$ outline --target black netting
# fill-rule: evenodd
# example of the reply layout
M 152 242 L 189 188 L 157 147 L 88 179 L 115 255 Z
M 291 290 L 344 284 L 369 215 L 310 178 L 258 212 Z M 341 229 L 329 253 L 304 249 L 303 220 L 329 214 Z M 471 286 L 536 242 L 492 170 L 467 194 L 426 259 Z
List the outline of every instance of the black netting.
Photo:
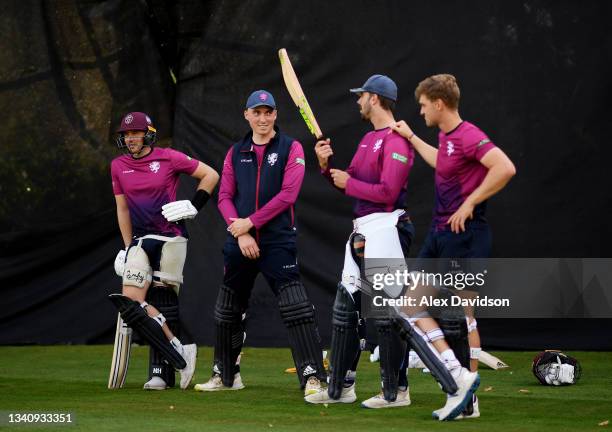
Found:
M 396 80 L 400 89 L 397 116 L 408 120 L 420 137 L 435 143 L 436 132 L 425 127 L 413 97 L 414 86 L 425 76 L 443 71 L 456 74 L 462 89 L 461 115 L 480 126 L 515 162 L 519 175 L 488 205 L 496 256 L 607 256 L 610 234 L 606 219 L 612 196 L 607 190 L 605 138 L 610 110 L 610 8 L 608 2 L 486 1 L 468 2 L 329 2 L 141 0 L 30 2 L 11 0 L 2 3 L 0 50 L 0 196 L 2 309 L 0 313 L 0 343 L 110 342 L 116 315 L 104 295 L 119 286 L 111 265 L 119 245 L 109 173 L 109 161 L 117 154 L 112 133 L 123 112 L 146 111 L 153 119 L 165 146 L 170 144 L 220 170 L 227 147 L 247 130 L 242 114 L 246 97 L 253 89 L 266 88 L 275 95 L 279 108 L 279 127 L 303 142 L 307 159 L 307 176 L 298 202 L 299 252 L 304 281 L 316 304 L 323 338 L 329 338 L 330 308 L 341 266 L 344 241 L 351 228 L 351 203 L 328 186 L 316 170 L 312 139 L 283 87 L 276 51 L 287 48 L 324 133 L 334 141 L 338 166 L 348 164 L 359 138 L 371 126 L 360 122 L 355 98 L 347 92 L 374 73 L 386 73 Z M 226 228 L 213 203 L 189 226 L 192 238 L 181 298 L 184 325 L 200 344 L 212 342 L 212 310 L 222 271 L 221 249 Z M 430 221 L 433 198 L 433 173 L 418 157 L 409 182 L 408 204 L 417 230 L 413 256 L 421 245 Z M 274 345 L 285 339 L 274 298 L 263 284 L 253 292 L 250 320 L 259 324 L 248 331 L 248 344 Z M 489 329 L 504 328 L 503 334 L 483 330 L 484 341 L 499 347 L 537 347 L 543 340 L 492 322 Z M 610 347 L 608 338 L 596 337 L 607 325 L 590 322 L 567 324 L 573 335 L 567 346 Z M 195 183 L 186 178 L 179 195 L 190 198 Z M 583 324 L 594 337 L 585 339 L 579 330 Z

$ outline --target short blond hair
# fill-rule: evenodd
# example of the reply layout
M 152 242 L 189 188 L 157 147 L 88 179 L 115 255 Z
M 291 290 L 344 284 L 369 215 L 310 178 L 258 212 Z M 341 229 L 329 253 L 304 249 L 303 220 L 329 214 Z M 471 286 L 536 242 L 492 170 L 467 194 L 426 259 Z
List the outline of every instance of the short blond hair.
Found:
M 449 74 L 438 74 L 427 77 L 419 83 L 415 91 L 415 97 L 418 103 L 421 95 L 425 95 L 429 100 L 434 101 L 438 99 L 442 100 L 449 109 L 458 109 L 460 97 L 460 90 L 455 77 Z

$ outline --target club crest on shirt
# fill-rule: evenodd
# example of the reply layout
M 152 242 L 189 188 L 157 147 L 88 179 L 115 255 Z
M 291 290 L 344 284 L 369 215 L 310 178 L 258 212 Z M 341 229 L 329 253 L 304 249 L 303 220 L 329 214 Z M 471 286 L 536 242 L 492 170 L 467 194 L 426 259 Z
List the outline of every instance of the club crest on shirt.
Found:
M 382 139 L 378 139 L 375 143 L 373 147 L 373 152 L 375 152 L 379 150 L 381 148 L 383 141 Z
M 268 155 L 267 160 L 267 161 L 270 166 L 274 166 L 278 159 L 278 153 L 272 153 Z
M 455 151 L 454 146 L 454 145 L 451 141 L 447 141 L 447 155 L 450 156 L 451 156 L 454 151 Z
M 154 161 L 149 164 L 149 167 L 152 172 L 156 173 L 158 172 L 160 168 L 160 164 L 158 161 Z

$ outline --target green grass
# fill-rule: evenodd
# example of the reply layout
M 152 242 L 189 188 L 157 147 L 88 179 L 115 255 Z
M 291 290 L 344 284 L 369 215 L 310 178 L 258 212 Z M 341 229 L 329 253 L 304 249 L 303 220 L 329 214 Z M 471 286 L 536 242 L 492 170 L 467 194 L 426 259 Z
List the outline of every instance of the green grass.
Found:
M 386 410 L 364 410 L 358 404 L 321 406 L 305 404 L 295 376 L 282 372 L 291 365 L 290 350 L 245 348 L 242 360 L 242 376 L 247 388 L 241 391 L 205 393 L 175 389 L 159 392 L 146 392 L 140 389 L 146 378 L 147 348 L 133 347 L 130 369 L 124 389 L 112 391 L 106 389 L 112 346 L 51 346 L 47 347 L 0 347 L 0 409 L 5 417 L 7 412 L 73 412 L 76 418 L 74 427 L 41 425 L 37 430 L 153 431 L 322 431 L 349 432 L 365 430 L 386 431 L 486 431 L 572 431 L 581 430 L 604 431 L 612 426 L 597 426 L 601 421 L 612 420 L 612 353 L 573 352 L 583 365 L 583 376 L 578 385 L 567 387 L 549 387 L 538 385 L 529 368 L 534 352 L 505 352 L 496 354 L 512 366 L 512 370 L 496 371 L 485 368 L 481 370 L 482 381 L 479 394 L 482 417 L 478 419 L 442 423 L 431 419 L 431 411 L 443 406 L 445 398 L 431 377 L 414 368 L 410 370 L 411 407 Z M 359 368 L 357 391 L 360 401 L 377 393 L 379 385 L 378 364 L 370 364 L 364 354 Z M 212 355 L 211 348 L 200 347 L 196 383 L 208 380 Z M 34 430 L 23 426 L 7 426 L 4 422 L 3 430 Z

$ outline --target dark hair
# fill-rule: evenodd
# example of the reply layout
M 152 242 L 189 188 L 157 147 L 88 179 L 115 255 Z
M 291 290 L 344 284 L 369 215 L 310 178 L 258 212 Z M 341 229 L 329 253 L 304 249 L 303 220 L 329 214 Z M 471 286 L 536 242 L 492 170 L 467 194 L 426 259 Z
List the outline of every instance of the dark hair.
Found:
M 419 83 L 415 91 L 415 97 L 418 103 L 421 95 L 425 95 L 429 100 L 434 101 L 438 99 L 442 100 L 449 109 L 457 109 L 459 105 L 460 95 L 460 90 L 455 77 L 449 74 L 438 74 L 428 77 Z
M 381 108 L 382 108 L 387 111 L 393 112 L 395 108 L 396 102 L 392 100 L 377 94 L 380 104 Z

